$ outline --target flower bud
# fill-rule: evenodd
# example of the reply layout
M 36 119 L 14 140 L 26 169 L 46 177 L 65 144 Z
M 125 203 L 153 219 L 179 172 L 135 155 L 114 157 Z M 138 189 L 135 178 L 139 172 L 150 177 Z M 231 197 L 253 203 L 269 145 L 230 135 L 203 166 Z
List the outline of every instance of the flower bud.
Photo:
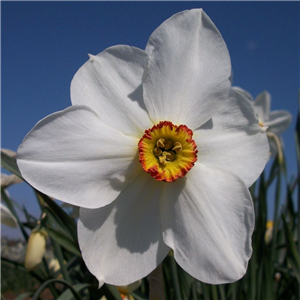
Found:
M 25 259 L 25 267 L 26 269 L 31 270 L 35 268 L 38 264 L 40 264 L 45 253 L 46 249 L 46 244 L 47 234 L 44 230 L 40 230 L 38 231 L 32 231 L 28 241 Z
M 268 245 L 271 242 L 273 234 L 273 221 L 268 221 L 266 225 L 265 239 L 265 243 Z

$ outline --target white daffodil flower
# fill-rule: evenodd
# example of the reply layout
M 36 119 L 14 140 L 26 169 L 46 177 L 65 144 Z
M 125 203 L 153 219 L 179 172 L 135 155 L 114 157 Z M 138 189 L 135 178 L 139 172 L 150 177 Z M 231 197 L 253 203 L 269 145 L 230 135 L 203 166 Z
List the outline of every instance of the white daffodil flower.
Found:
M 283 142 L 280 136 L 289 126 L 291 124 L 292 118 L 291 114 L 287 111 L 284 110 L 270 111 L 271 103 L 271 96 L 269 92 L 265 91 L 259 94 L 255 100 L 249 92 L 244 90 L 239 87 L 234 87 L 235 90 L 245 95 L 248 99 L 252 101 L 258 121 L 260 126 L 266 130 L 270 145 L 270 150 L 272 155 L 275 156 L 278 152 L 282 161 L 282 150 Z
M 231 63 L 226 45 L 216 26 L 200 8 L 176 14 L 159 26 L 151 35 L 145 50 L 122 45 L 112 47 L 89 59 L 74 76 L 71 85 L 72 106 L 43 119 L 32 129 L 18 149 L 17 162 L 23 176 L 32 186 L 54 198 L 81 207 L 78 225 L 78 238 L 83 258 L 88 268 L 99 279 L 99 284 L 127 285 L 144 277 L 157 267 L 172 248 L 177 263 L 192 276 L 206 283 L 217 284 L 236 281 L 244 275 L 252 252 L 251 237 L 254 226 L 254 211 L 251 197 L 248 189 L 261 173 L 268 159 L 269 148 L 265 132 L 259 127 L 252 104 L 241 94 L 231 89 Z
M 15 228 L 18 226 L 18 223 L 15 217 L 8 208 L 1 203 L 0 202 L 1 214 L 1 223 L 10 227 Z

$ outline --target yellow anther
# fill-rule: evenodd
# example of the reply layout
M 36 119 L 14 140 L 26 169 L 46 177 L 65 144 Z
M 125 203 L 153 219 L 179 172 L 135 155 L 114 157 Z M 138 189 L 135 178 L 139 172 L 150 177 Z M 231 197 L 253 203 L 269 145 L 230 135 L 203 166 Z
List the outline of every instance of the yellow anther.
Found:
M 177 153 L 180 153 L 178 152 L 182 151 L 182 144 L 179 142 L 175 142 L 174 145 L 175 146 L 171 149 Z
M 166 150 L 170 150 L 173 146 L 173 142 L 170 140 L 166 140 L 164 143 L 164 149 Z
M 165 139 L 161 138 L 157 141 L 157 147 L 160 148 L 164 148 L 165 144 L 164 145 Z
M 157 147 L 153 150 L 153 154 L 157 157 L 158 157 L 162 154 L 162 150 L 159 148 Z
M 166 163 L 166 156 L 164 155 L 162 155 L 158 157 L 159 159 L 159 163 L 163 165 L 166 165 L 167 161 Z
M 175 153 L 174 152 L 170 152 L 164 151 L 163 154 L 166 158 L 167 161 L 173 161 L 175 158 Z

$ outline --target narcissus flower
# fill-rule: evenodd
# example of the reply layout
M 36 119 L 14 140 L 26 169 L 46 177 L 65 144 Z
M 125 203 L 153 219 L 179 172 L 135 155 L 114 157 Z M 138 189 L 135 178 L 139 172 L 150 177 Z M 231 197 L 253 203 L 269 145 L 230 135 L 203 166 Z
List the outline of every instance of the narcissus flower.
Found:
M 147 275 L 161 263 L 172 248 L 177 263 L 194 277 L 204 282 L 215 284 L 235 281 L 244 275 L 252 252 L 251 240 L 254 224 L 254 211 L 248 188 L 256 180 L 263 169 L 268 158 L 269 149 L 265 133 L 258 124 L 252 105 L 244 96 L 230 88 L 231 63 L 226 45 L 215 25 L 200 8 L 175 14 L 152 33 L 145 50 L 122 45 L 112 47 L 89 59 L 74 76 L 71 85 L 72 106 L 49 116 L 39 122 L 26 137 L 18 150 L 17 163 L 24 178 L 37 189 L 50 196 L 74 205 L 81 207 L 78 228 L 78 239 L 85 263 L 101 284 L 127 285 Z
M 252 95 L 248 92 L 238 87 L 234 87 L 234 89 L 241 93 L 243 93 L 249 100 L 253 101 L 253 104 L 258 121 L 260 126 L 266 130 L 270 145 L 270 150 L 272 155 L 275 156 L 278 152 L 282 160 L 282 153 L 281 149 L 283 145 L 283 142 L 280 136 L 283 132 L 284 133 L 291 123 L 292 119 L 291 115 L 288 111 L 282 110 L 270 111 L 271 103 L 271 96 L 269 92 L 265 91 L 259 94 L 254 101 Z

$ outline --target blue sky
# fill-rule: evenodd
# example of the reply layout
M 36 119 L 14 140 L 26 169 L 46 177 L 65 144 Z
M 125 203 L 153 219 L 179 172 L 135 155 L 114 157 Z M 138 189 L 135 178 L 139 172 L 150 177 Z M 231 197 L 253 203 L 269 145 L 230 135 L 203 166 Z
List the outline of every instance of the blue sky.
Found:
M 299 2 L 1 2 L 1 24 L 2 30 L 1 43 L 2 127 L 2 147 L 16 150 L 24 137 L 37 121 L 48 115 L 71 105 L 69 91 L 72 78 L 81 65 L 88 59 L 87 53 L 96 54 L 113 45 L 124 44 L 144 48 L 152 31 L 171 15 L 185 9 L 202 7 L 219 29 L 228 47 L 231 57 L 234 76 L 234 84 L 247 90 L 255 97 L 264 90 L 268 90 L 272 96 L 272 110 L 285 109 L 293 114 L 293 124 L 283 136 L 287 156 L 289 176 L 296 173 L 294 133 L 296 114 L 298 109 L 297 96 L 299 85 Z M 10 195 L 20 203 L 30 207 L 33 214 L 38 214 L 33 195 L 24 184 L 10 188 Z

